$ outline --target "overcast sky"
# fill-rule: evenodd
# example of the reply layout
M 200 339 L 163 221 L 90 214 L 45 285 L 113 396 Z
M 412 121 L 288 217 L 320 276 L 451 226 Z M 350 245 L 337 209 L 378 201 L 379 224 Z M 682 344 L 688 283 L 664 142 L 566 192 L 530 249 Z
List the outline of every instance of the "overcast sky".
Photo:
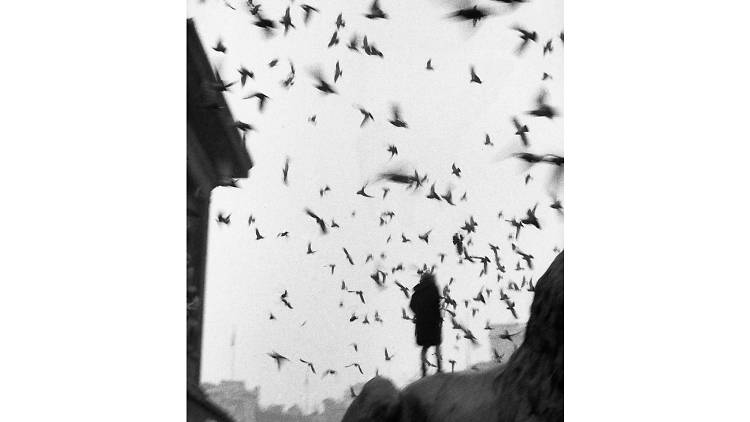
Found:
M 472 215 L 479 225 L 469 252 L 493 258 L 487 242 L 499 245 L 502 261 L 508 270 L 502 283 L 532 275 L 536 281 L 552 260 L 554 247 L 563 248 L 563 218 L 550 207 L 550 168 L 544 165 L 531 168 L 532 181 L 524 185 L 525 168 L 516 160 L 500 159 L 523 148 L 510 120 L 513 115 L 529 126 L 530 152 L 563 154 L 562 116 L 552 120 L 526 115 L 542 86 L 549 90 L 548 103 L 562 108 L 562 0 L 535 0 L 481 22 L 477 27 L 444 18 L 456 6 L 441 0 L 380 1 L 388 20 L 366 20 L 369 1 L 307 1 L 320 10 L 305 26 L 299 1 L 263 1 L 262 12 L 277 22 L 289 4 L 295 28 L 266 39 L 240 0 L 230 1 L 237 11 L 225 6 L 223 0 L 188 1 L 188 17 L 193 18 L 210 59 L 226 81 L 238 80 L 240 64 L 256 73 L 243 89 L 237 82 L 225 96 L 235 117 L 257 128 L 247 136 L 247 147 L 256 165 L 237 188 L 217 188 L 212 192 L 203 347 L 202 380 L 212 382 L 231 378 L 231 332 L 237 330 L 234 378 L 261 387 L 261 403 L 315 405 L 324 398 L 343 396 L 350 385 L 370 379 L 377 369 L 400 385 L 419 376 L 419 352 L 414 342 L 413 324 L 400 318 L 408 301 L 393 283 L 394 278 L 411 288 L 417 281 L 416 266 L 437 264 L 437 282 L 442 286 L 455 277 L 451 290 L 459 305 L 457 319 L 468 325 L 481 341 L 478 348 L 457 340 L 449 322 L 444 327 L 443 360 L 456 359 L 457 369 L 491 358 L 484 324 L 514 321 L 499 299 L 496 271 L 491 263 L 488 276 L 479 277 L 481 264 L 459 264 L 450 238 Z M 456 206 L 424 198 L 428 190 L 406 191 L 403 187 L 376 181 L 377 172 L 398 167 L 425 172 L 440 194 L 452 188 Z M 526 226 L 515 243 L 536 258 L 534 270 L 514 271 L 518 259 L 507 236 L 514 229 L 496 214 L 520 218 L 537 203 L 542 230 Z M 324 96 L 315 87 L 308 70 L 319 66 L 331 84 L 337 59 L 344 73 L 334 86 L 340 94 Z M 345 46 L 353 33 L 364 35 L 384 53 L 384 59 L 351 51 Z M 538 32 L 538 39 L 520 57 L 513 53 L 520 41 L 514 23 Z M 483 285 L 494 291 L 474 318 L 461 301 L 475 296 Z M 321 236 L 316 223 L 303 213 L 308 206 L 329 222 L 333 217 L 341 227 Z M 527 319 L 532 292 L 509 292 L 523 320 Z M 389 125 L 391 103 L 399 103 L 408 130 Z M 369 277 L 377 268 L 388 272 L 387 289 L 380 291 Z M 347 23 L 339 32 L 340 44 L 327 49 L 339 12 Z M 241 99 L 257 90 L 270 96 L 263 114 L 258 111 L 257 99 Z M 293 360 L 279 371 L 267 352 L 276 351 Z M 366 304 L 339 289 L 343 279 L 351 289 L 364 290 Z M 296 68 L 296 83 L 287 90 L 279 82 L 288 76 L 290 59 Z M 354 104 L 372 111 L 375 120 L 360 128 L 361 115 Z M 379 227 L 379 213 L 390 210 L 396 215 L 389 224 Z M 286 156 L 290 159 L 289 186 L 282 184 L 282 169 Z M 218 225 L 213 221 L 218 213 L 231 214 L 232 225 Z M 348 322 L 352 313 L 369 316 L 370 325 Z M 470 84 L 469 67 L 473 65 L 483 84 Z M 287 289 L 293 310 L 285 308 L 278 297 Z M 312 375 L 299 358 L 314 362 L 319 375 Z M 220 38 L 228 50 L 223 54 L 210 49 Z M 542 45 L 552 38 L 553 54 L 542 55 Z M 354 194 L 367 182 L 371 199 Z M 450 174 L 453 162 L 463 170 L 460 179 Z M 432 229 L 429 246 L 416 237 Z M 356 266 L 346 262 L 342 246 L 351 252 Z M 391 160 L 387 145 L 396 144 L 399 154 Z M 390 268 L 402 262 L 406 270 L 390 275 Z M 343 365 L 359 361 L 365 374 Z M 319 377 L 328 367 L 338 371 L 337 376 Z M 321 198 L 318 190 L 327 184 L 333 189 Z M 375 310 L 384 318 L 382 325 L 372 321 Z M 396 357 L 385 363 L 383 347 Z M 386 199 L 381 199 L 383 185 L 392 188 Z M 498 2 L 480 2 L 501 12 Z M 246 221 L 251 213 L 257 220 L 252 229 Z M 306 255 L 308 240 L 317 254 Z M 495 146 L 483 145 L 486 132 Z M 268 68 L 269 60 L 279 58 L 277 67 Z M 255 226 L 266 239 L 255 240 Z M 439 252 L 447 253 L 445 263 L 439 264 Z M 435 71 L 424 70 L 430 57 Z M 281 231 L 289 231 L 289 238 L 275 237 Z M 543 71 L 554 79 L 541 82 Z M 401 233 L 413 241 L 401 244 Z M 337 264 L 333 276 L 326 264 Z M 369 252 L 377 259 L 364 264 Z M 317 114 L 316 126 L 307 120 Z M 466 191 L 468 200 L 457 201 Z M 358 342 L 358 353 L 349 345 Z M 555 191 L 563 199 L 562 186 Z M 270 322 L 269 311 L 278 319 Z

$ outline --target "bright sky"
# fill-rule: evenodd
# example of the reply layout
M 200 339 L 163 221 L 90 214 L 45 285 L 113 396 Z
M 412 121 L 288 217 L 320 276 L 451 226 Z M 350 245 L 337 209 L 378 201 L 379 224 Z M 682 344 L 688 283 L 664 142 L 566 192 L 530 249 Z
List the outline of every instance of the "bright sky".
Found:
M 267 40 L 239 0 L 229 1 L 237 10 L 225 6 L 223 0 L 188 1 L 188 16 L 194 19 L 208 55 L 226 81 L 238 80 L 240 64 L 256 73 L 243 89 L 238 82 L 225 95 L 235 117 L 258 128 L 247 136 L 247 147 L 256 165 L 238 189 L 217 187 L 212 194 L 211 216 L 231 213 L 231 226 L 210 223 L 202 371 L 203 382 L 232 378 L 230 338 L 236 329 L 234 378 L 261 387 L 261 402 L 314 407 L 324 398 L 343 396 L 350 385 L 370 379 L 377 369 L 401 386 L 419 375 L 419 357 L 411 323 L 400 318 L 408 301 L 393 283 L 394 278 L 411 288 L 417 281 L 416 266 L 437 264 L 437 281 L 442 287 L 453 276 L 452 295 L 459 303 L 457 319 L 470 327 L 480 340 L 478 348 L 456 339 L 448 321 L 444 327 L 443 360 L 456 359 L 458 369 L 491 358 L 485 323 L 510 322 L 514 319 L 499 300 L 494 263 L 486 276 L 480 277 L 481 264 L 459 264 L 450 237 L 472 216 L 479 223 L 469 252 L 493 258 L 487 242 L 499 245 L 507 280 L 521 281 L 523 274 L 537 280 L 552 260 L 554 247 L 563 248 L 563 218 L 550 207 L 549 166 L 534 166 L 530 183 L 524 185 L 525 168 L 516 160 L 499 160 L 522 147 L 510 120 L 513 115 L 529 126 L 530 152 L 562 154 L 562 117 L 552 120 L 527 115 L 541 87 L 549 89 L 548 103 L 562 108 L 562 0 L 533 0 L 514 11 L 488 18 L 477 27 L 444 18 L 457 7 L 443 0 L 380 1 L 389 20 L 366 20 L 370 1 L 308 1 L 320 10 L 305 27 L 299 2 L 261 2 L 264 15 L 278 22 L 289 3 L 295 28 Z M 514 271 L 518 259 L 507 237 L 513 227 L 496 215 L 502 210 L 506 218 L 521 217 L 537 203 L 542 230 L 524 227 L 517 242 L 520 249 L 535 256 L 535 270 Z M 398 166 L 429 175 L 428 187 L 414 194 L 395 184 L 384 201 L 377 173 Z M 308 70 L 318 65 L 331 84 L 337 59 L 344 73 L 334 86 L 340 94 L 324 96 L 314 86 Z M 345 46 L 354 32 L 375 44 L 385 59 L 351 51 Z M 520 41 L 514 23 L 538 32 L 538 38 L 520 58 L 513 53 Z M 482 286 L 494 290 L 474 318 L 461 301 L 475 296 Z M 333 218 L 342 227 L 322 236 L 315 222 L 303 213 L 308 206 L 329 222 Z M 521 321 L 527 319 L 532 292 L 507 292 L 516 303 Z M 433 181 L 439 194 L 451 187 L 457 206 L 424 198 Z M 397 128 L 388 123 L 391 103 L 398 103 L 409 129 Z M 347 25 L 339 32 L 340 44 L 327 49 L 338 13 L 342 12 Z M 378 268 L 388 272 L 387 289 L 379 291 L 369 276 Z M 258 112 L 257 99 L 241 99 L 257 90 L 270 96 L 263 113 Z M 297 69 L 296 82 L 288 91 L 279 84 L 289 74 L 289 59 Z M 342 279 L 351 289 L 364 290 L 366 304 L 339 289 Z M 279 371 L 267 352 L 276 351 L 292 360 Z M 375 120 L 360 128 L 361 115 L 354 105 L 361 105 L 373 113 Z M 282 185 L 282 169 L 286 156 L 290 157 L 289 186 Z M 390 210 L 396 213 L 389 225 L 379 226 L 379 213 Z M 369 316 L 370 325 L 348 322 L 352 313 Z M 368 181 L 372 200 L 354 194 Z M 469 67 L 473 65 L 483 84 L 470 84 Z M 286 289 L 294 310 L 285 308 L 278 297 Z M 552 37 L 554 52 L 543 57 L 542 46 Z M 225 55 L 210 49 L 221 38 L 227 49 Z M 318 374 L 313 376 L 299 358 L 314 362 Z M 429 246 L 416 236 L 432 229 Z M 450 174 L 453 162 L 463 170 L 460 179 Z M 399 154 L 391 160 L 387 145 L 396 144 Z M 343 366 L 358 361 L 366 374 Z M 339 374 L 321 379 L 323 370 L 333 368 Z M 342 246 L 353 255 L 354 267 L 346 261 Z M 333 189 L 322 198 L 317 191 L 327 184 Z M 384 346 L 396 357 L 385 363 Z M 382 325 L 372 320 L 376 309 L 384 320 Z M 482 145 L 488 132 L 495 147 Z M 407 271 L 389 274 L 401 262 Z M 252 229 L 246 223 L 251 213 L 257 220 Z M 542 72 L 549 73 L 554 79 L 541 82 Z M 317 254 L 306 255 L 308 240 Z M 275 69 L 266 65 L 274 58 L 280 59 Z M 255 240 L 255 226 L 266 239 Z M 439 264 L 439 252 L 447 253 L 445 263 Z M 424 70 L 430 57 L 435 71 Z M 281 231 L 289 231 L 289 238 L 275 237 Z M 481 3 L 499 10 L 499 2 Z M 401 244 L 401 233 L 413 241 Z M 370 252 L 377 259 L 363 263 Z M 307 122 L 315 113 L 318 125 Z M 325 265 L 336 263 L 335 274 Z M 468 201 L 457 200 L 466 191 Z M 278 319 L 270 322 L 269 311 Z M 358 343 L 358 353 L 349 345 Z

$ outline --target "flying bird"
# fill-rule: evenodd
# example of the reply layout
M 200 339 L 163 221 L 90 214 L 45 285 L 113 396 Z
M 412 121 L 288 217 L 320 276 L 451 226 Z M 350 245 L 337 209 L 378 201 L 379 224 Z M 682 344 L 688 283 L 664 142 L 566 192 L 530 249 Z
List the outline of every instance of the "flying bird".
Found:
M 373 197 L 365 192 L 365 188 L 367 187 L 367 184 L 366 184 L 362 186 L 362 187 L 358 192 L 357 190 L 356 194 L 359 195 L 369 198 L 371 198 Z
M 335 45 L 339 44 L 338 31 L 335 31 L 332 36 L 328 44 L 328 48 L 329 48 Z
M 292 305 L 290 303 L 287 298 L 288 296 L 288 292 L 289 291 L 285 290 L 280 297 L 280 299 L 284 305 L 290 309 L 293 309 Z
M 539 117 L 546 117 L 551 119 L 558 115 L 556 109 L 548 105 L 545 101 L 547 94 L 546 90 L 542 89 L 538 95 L 536 100 L 537 108 L 533 110 L 528 111 L 527 114 L 533 115 Z
M 243 98 L 243 99 L 258 98 L 259 102 L 258 104 L 259 106 L 259 111 L 263 111 L 266 102 L 269 98 L 267 95 L 261 92 L 257 92 Z
M 433 66 L 432 65 L 432 60 L 430 59 L 429 58 L 426 64 L 426 70 L 434 70 Z
M 394 126 L 402 128 L 408 128 L 408 126 L 406 122 L 402 120 L 401 116 L 400 115 L 400 109 L 398 105 L 394 104 L 392 106 L 392 113 L 393 117 L 389 122 Z
M 307 215 L 314 219 L 319 226 L 322 234 L 327 234 L 327 230 L 325 221 L 321 218 L 318 215 L 308 208 L 306 208 L 305 211 Z
M 323 74 L 319 69 L 316 69 L 311 72 L 311 74 L 317 81 L 317 85 L 314 86 L 324 94 L 328 95 L 329 94 L 337 94 L 336 90 L 325 80 Z
M 214 50 L 221 53 L 226 53 L 226 48 L 221 39 L 219 39 L 217 43 L 213 48 L 213 50 Z
M 418 238 L 422 240 L 426 243 L 429 244 L 429 236 L 431 233 L 432 229 L 431 229 L 426 232 L 422 234 L 418 235 Z
M 520 136 L 522 142 L 525 147 L 529 147 L 529 142 L 527 134 L 529 131 L 527 125 L 522 125 L 519 120 L 513 116 L 512 121 L 516 130 L 515 134 Z
M 282 170 L 283 181 L 284 185 L 288 185 L 288 180 L 289 164 L 290 160 L 288 156 L 287 156 L 285 160 L 285 164 Z
M 384 348 L 385 361 L 389 361 L 396 355 L 389 355 L 387 348 L 388 347 Z
M 481 20 L 491 15 L 492 11 L 487 8 L 481 8 L 475 5 L 474 6 L 457 10 L 448 16 L 448 17 L 463 21 L 472 21 L 472 26 L 476 27 L 477 23 Z
M 513 29 L 520 33 L 518 34 L 522 40 L 522 42 L 516 50 L 516 53 L 520 55 L 526 48 L 530 41 L 536 42 L 537 38 L 537 34 L 536 31 L 529 31 L 519 26 L 514 26 Z
M 470 69 L 470 77 L 471 75 L 470 83 L 476 83 L 480 84 L 483 82 L 482 81 L 478 76 L 475 71 L 475 70 L 474 66 L 471 66 Z
M 231 214 L 229 214 L 226 216 L 222 215 L 224 214 L 219 213 L 216 220 L 218 222 L 216 223 L 228 225 L 231 223 L 230 218 L 231 218 Z
M 396 146 L 392 144 L 390 146 L 389 144 L 387 151 L 391 153 L 391 158 L 392 158 L 396 155 L 398 155 L 398 150 Z
M 543 55 L 545 55 L 548 53 L 552 53 L 553 49 L 552 43 L 552 39 L 551 39 L 547 41 L 543 48 Z
M 369 19 L 387 19 L 388 15 L 385 13 L 383 11 L 379 6 L 379 2 L 378 0 L 374 0 L 371 6 L 370 7 L 370 12 L 364 15 Z
M 265 238 L 260 234 L 260 233 L 258 229 L 256 227 L 255 231 L 256 235 L 256 240 L 260 240 Z
M 310 255 L 316 253 L 317 251 L 312 250 L 311 246 L 311 242 L 308 242 L 307 249 L 307 250 L 306 254 Z
M 241 85 L 243 88 L 245 84 L 248 77 L 252 79 L 254 79 L 254 73 L 243 66 L 242 65 L 238 71 L 241 76 L 240 83 L 241 81 Z
M 461 169 L 456 166 L 454 162 L 452 165 L 452 169 L 451 170 L 452 174 L 459 178 L 461 177 Z
M 340 13 L 337 18 L 336 23 L 335 22 L 337 30 L 341 28 L 346 26 L 345 22 L 343 18 L 342 13 Z
M 284 27 L 284 34 L 286 35 L 289 29 L 289 27 L 296 28 L 294 24 L 292 23 L 290 13 L 290 7 L 289 5 L 286 9 L 285 13 L 281 20 L 279 21 Z
M 316 373 L 313 363 L 300 358 L 299 361 L 307 365 L 310 369 L 313 374 L 317 374 Z
M 360 125 L 360 127 L 362 127 L 366 124 L 368 120 L 374 120 L 372 113 L 360 106 L 357 107 L 357 108 L 363 116 L 363 119 Z
M 337 61 L 335 66 L 334 83 L 338 82 L 337 81 L 343 74 L 340 67 L 339 61 Z
M 312 6 L 306 4 L 302 4 L 300 7 L 304 10 L 305 13 L 303 19 L 303 20 L 306 26 L 307 25 L 311 17 L 312 13 L 316 13 L 320 11 L 316 8 Z
M 351 265 L 355 265 L 354 264 L 353 260 L 351 256 L 346 248 L 342 248 L 344 253 L 345 253 L 346 258 Z
M 270 353 L 267 353 L 267 355 L 273 358 L 276 362 L 279 371 L 281 368 L 281 366 L 284 361 L 289 361 L 289 359 L 282 355 L 274 351 Z

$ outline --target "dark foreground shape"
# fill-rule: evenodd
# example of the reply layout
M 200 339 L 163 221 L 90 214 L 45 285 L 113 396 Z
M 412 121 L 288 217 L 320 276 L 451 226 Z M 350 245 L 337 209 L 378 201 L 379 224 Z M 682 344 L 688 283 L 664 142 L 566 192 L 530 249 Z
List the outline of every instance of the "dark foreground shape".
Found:
M 481 371 L 466 371 L 449 374 L 439 374 L 424 378 L 409 385 L 399 392 L 391 381 L 377 376 L 368 382 L 346 412 L 342 422 L 388 421 L 401 422 L 460 422 L 563 422 L 563 306 L 564 260 L 562 251 L 538 282 L 524 342 L 507 364 Z

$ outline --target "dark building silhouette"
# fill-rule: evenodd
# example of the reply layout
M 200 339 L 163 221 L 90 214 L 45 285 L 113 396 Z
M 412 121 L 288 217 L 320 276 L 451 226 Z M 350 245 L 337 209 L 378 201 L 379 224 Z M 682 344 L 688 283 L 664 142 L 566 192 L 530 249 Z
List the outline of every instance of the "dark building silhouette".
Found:
M 208 399 L 199 386 L 202 337 L 207 232 L 210 218 L 208 214 L 211 190 L 217 186 L 230 184 L 233 178 L 246 178 L 252 162 L 222 93 L 217 87 L 218 83 L 211 65 L 191 19 L 187 24 L 187 304 L 187 421 L 233 421 L 228 415 Z

